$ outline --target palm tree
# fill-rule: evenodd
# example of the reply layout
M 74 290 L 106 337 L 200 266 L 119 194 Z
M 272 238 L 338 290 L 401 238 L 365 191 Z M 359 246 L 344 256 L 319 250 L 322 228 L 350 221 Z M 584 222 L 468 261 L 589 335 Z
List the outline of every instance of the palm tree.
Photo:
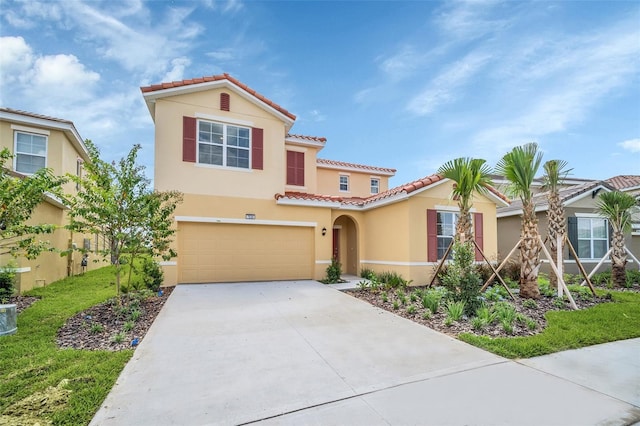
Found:
M 520 296 L 526 298 L 540 298 L 540 293 L 537 280 L 540 261 L 539 256 L 540 249 L 536 214 L 531 185 L 542 161 L 542 153 L 538 151 L 537 143 L 529 143 L 514 148 L 501 159 L 496 167 L 496 172 L 504 176 L 510 182 L 506 190 L 511 196 L 521 198 L 523 209 L 521 232 L 520 257 L 521 264 L 520 279 Z
M 463 233 L 465 237 L 465 241 L 471 241 L 473 237 L 470 212 L 474 192 L 487 193 L 487 186 L 492 184 L 490 176 L 491 170 L 484 159 L 461 158 L 457 158 L 446 163 L 438 169 L 438 173 L 444 177 L 449 179 L 455 182 L 452 192 L 453 199 L 457 199 L 460 211 L 456 227 L 456 240 Z
M 596 205 L 598 213 L 607 219 L 613 231 L 611 239 L 612 247 L 611 257 L 612 267 L 612 280 L 614 285 L 621 286 L 625 284 L 626 277 L 625 266 L 627 262 L 627 257 L 625 247 L 624 234 L 630 231 L 631 227 L 631 218 L 633 210 L 637 207 L 638 203 L 632 195 L 618 191 L 602 193 Z
M 563 238 L 566 233 L 566 224 L 564 208 L 559 195 L 559 187 L 572 169 L 566 169 L 568 163 L 563 160 L 549 160 L 543 166 L 545 173 L 543 177 L 543 189 L 548 191 L 547 196 L 549 206 L 547 211 L 548 227 L 548 237 L 550 241 L 550 251 L 553 261 L 556 262 L 558 250 L 563 251 L 565 246 L 557 247 L 557 236 Z M 554 286 L 557 285 L 557 278 L 554 274 L 550 274 L 550 284 Z

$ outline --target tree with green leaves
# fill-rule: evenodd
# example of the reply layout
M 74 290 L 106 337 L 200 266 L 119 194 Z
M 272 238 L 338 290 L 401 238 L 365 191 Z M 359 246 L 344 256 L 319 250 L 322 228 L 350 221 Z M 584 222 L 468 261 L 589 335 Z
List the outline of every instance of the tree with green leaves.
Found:
M 625 267 L 627 262 L 627 255 L 625 247 L 625 233 L 630 232 L 633 211 L 638 208 L 638 202 L 632 195 L 618 191 L 602 192 L 596 204 L 597 210 L 599 214 L 607 219 L 613 231 L 611 238 L 611 242 L 612 282 L 617 286 L 621 286 L 625 285 L 626 275 Z
M 557 247 L 557 236 L 563 239 L 566 234 L 566 223 L 564 207 L 560 198 L 559 191 L 560 187 L 572 169 L 567 169 L 568 163 L 563 160 L 550 160 L 544 163 L 543 168 L 545 172 L 543 176 L 543 190 L 547 191 L 548 208 L 547 213 L 548 227 L 548 231 L 547 235 L 550 242 L 550 253 L 555 263 L 557 257 L 558 251 L 563 252 L 564 245 Z M 549 278 L 552 286 L 557 285 L 557 278 L 555 274 L 551 274 Z
M 454 182 L 452 193 L 453 198 L 457 199 L 460 210 L 456 226 L 456 234 L 455 238 L 458 239 L 461 234 L 465 234 L 465 241 L 469 242 L 473 239 L 472 225 L 470 211 L 472 204 L 473 196 L 474 192 L 485 193 L 488 191 L 487 187 L 492 184 L 490 175 L 492 171 L 484 159 L 461 158 L 457 158 L 446 163 L 438 169 L 438 174 Z
M 82 177 L 68 176 L 78 184 L 78 192 L 67 200 L 70 206 L 70 222 L 68 226 L 72 231 L 105 236 L 111 243 L 100 253 L 109 257 L 116 268 L 116 291 L 119 296 L 121 285 L 121 255 L 125 249 L 129 252 L 131 265 L 142 252 L 149 252 L 153 256 L 159 256 L 167 260 L 177 254 L 169 247 L 176 229 L 172 225 L 174 212 L 183 195 L 177 192 L 154 192 L 150 186 L 150 181 L 144 176 L 144 167 L 136 164 L 140 145 L 134 145 L 128 155 L 117 162 L 108 163 L 101 159 L 99 149 L 88 139 L 86 144 L 91 160 L 85 166 L 85 172 Z
M 523 212 L 522 216 L 520 254 L 521 269 L 520 274 L 520 296 L 524 298 L 540 298 L 540 293 L 538 282 L 538 273 L 540 262 L 540 245 L 532 186 L 533 181 L 542 161 L 542 153 L 538 151 L 538 145 L 533 142 L 514 148 L 501 158 L 496 167 L 496 173 L 503 175 L 508 180 L 507 191 L 510 196 L 520 198 Z
M 65 182 L 65 178 L 54 176 L 50 169 L 42 168 L 32 175 L 27 176 L 8 170 L 5 166 L 5 162 L 13 157 L 7 148 L 0 150 L 0 255 L 10 254 L 15 257 L 24 256 L 31 259 L 36 257 L 45 250 L 53 250 L 47 241 L 42 241 L 37 238 L 40 235 L 53 233 L 56 228 L 54 224 L 27 224 L 35 209 L 46 197 L 59 198 L 61 193 L 61 185 Z

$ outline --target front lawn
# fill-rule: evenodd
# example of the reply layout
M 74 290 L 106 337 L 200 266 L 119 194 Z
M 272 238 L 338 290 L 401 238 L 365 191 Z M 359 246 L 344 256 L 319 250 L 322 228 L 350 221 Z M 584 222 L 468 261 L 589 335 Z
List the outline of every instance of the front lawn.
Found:
M 60 349 L 56 343 L 56 333 L 71 316 L 115 296 L 114 273 L 112 267 L 105 267 L 80 276 L 72 277 L 53 283 L 46 287 L 30 291 L 28 295 L 42 298 L 18 315 L 18 332 L 14 335 L 0 337 L 0 424 L 6 424 L 21 418 L 24 424 L 35 424 L 38 420 L 42 424 L 81 425 L 89 422 L 112 387 L 121 371 L 133 353 L 132 349 L 116 352 Z M 40 400 L 38 404 L 31 403 L 33 399 Z
M 588 309 L 576 311 L 551 311 L 546 314 L 547 326 L 540 334 L 526 337 L 500 338 L 492 338 L 468 333 L 464 333 L 458 336 L 461 340 L 508 358 L 526 358 L 543 355 L 555 352 L 614 341 L 640 337 L 640 293 L 632 292 L 612 292 L 613 303 L 603 303 Z

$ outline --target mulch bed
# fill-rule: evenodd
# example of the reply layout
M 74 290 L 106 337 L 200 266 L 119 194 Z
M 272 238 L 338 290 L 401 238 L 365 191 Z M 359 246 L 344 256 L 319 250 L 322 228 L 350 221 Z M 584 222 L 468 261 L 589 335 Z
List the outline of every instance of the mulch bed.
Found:
M 422 305 L 420 300 L 413 302 L 407 301 L 406 305 L 399 304 L 398 309 L 394 309 L 394 301 L 399 299 L 394 289 L 386 290 L 387 302 L 383 301 L 382 292 L 375 293 L 368 290 L 350 290 L 346 292 L 354 297 L 365 301 L 373 305 L 456 338 L 460 333 L 470 333 L 492 337 L 530 336 L 542 332 L 546 326 L 545 314 L 550 311 L 572 310 L 567 300 L 563 307 L 556 306 L 554 297 L 542 297 L 535 301 L 538 307 L 528 307 L 523 305 L 524 300 L 516 294 L 515 301 L 509 298 L 504 300 L 513 304 L 517 312 L 521 313 L 536 322 L 536 327 L 533 331 L 525 325 L 517 322 L 513 322 L 513 332 L 510 334 L 505 331 L 500 323 L 488 325 L 483 330 L 475 330 L 472 325 L 470 319 L 464 317 L 460 321 L 454 322 L 450 325 L 445 325 L 446 313 L 445 307 L 441 304 L 439 310 L 428 319 L 422 318 L 426 310 Z M 610 296 L 591 298 L 582 298 L 576 294 L 572 294 L 579 309 L 585 309 L 611 300 Z M 416 288 L 409 287 L 405 292 L 408 297 Z M 407 312 L 408 306 L 414 306 L 414 313 Z M 493 302 L 487 302 L 489 306 Z

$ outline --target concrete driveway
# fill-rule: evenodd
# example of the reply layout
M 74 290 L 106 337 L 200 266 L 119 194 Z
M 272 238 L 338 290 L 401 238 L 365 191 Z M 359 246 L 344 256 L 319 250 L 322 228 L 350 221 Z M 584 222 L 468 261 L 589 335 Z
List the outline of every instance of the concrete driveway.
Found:
M 197 285 L 182 285 L 177 287 L 93 420 L 91 425 L 197 425 L 262 423 L 266 424 L 405 425 L 409 424 L 446 425 L 472 424 L 547 425 L 630 424 L 640 420 L 640 408 L 633 399 L 600 392 L 597 387 L 545 372 L 543 365 L 528 366 L 501 358 L 399 317 L 314 281 Z M 640 371 L 631 370 L 628 377 L 631 390 L 640 382 Z M 640 339 L 636 339 L 634 350 L 640 349 Z

